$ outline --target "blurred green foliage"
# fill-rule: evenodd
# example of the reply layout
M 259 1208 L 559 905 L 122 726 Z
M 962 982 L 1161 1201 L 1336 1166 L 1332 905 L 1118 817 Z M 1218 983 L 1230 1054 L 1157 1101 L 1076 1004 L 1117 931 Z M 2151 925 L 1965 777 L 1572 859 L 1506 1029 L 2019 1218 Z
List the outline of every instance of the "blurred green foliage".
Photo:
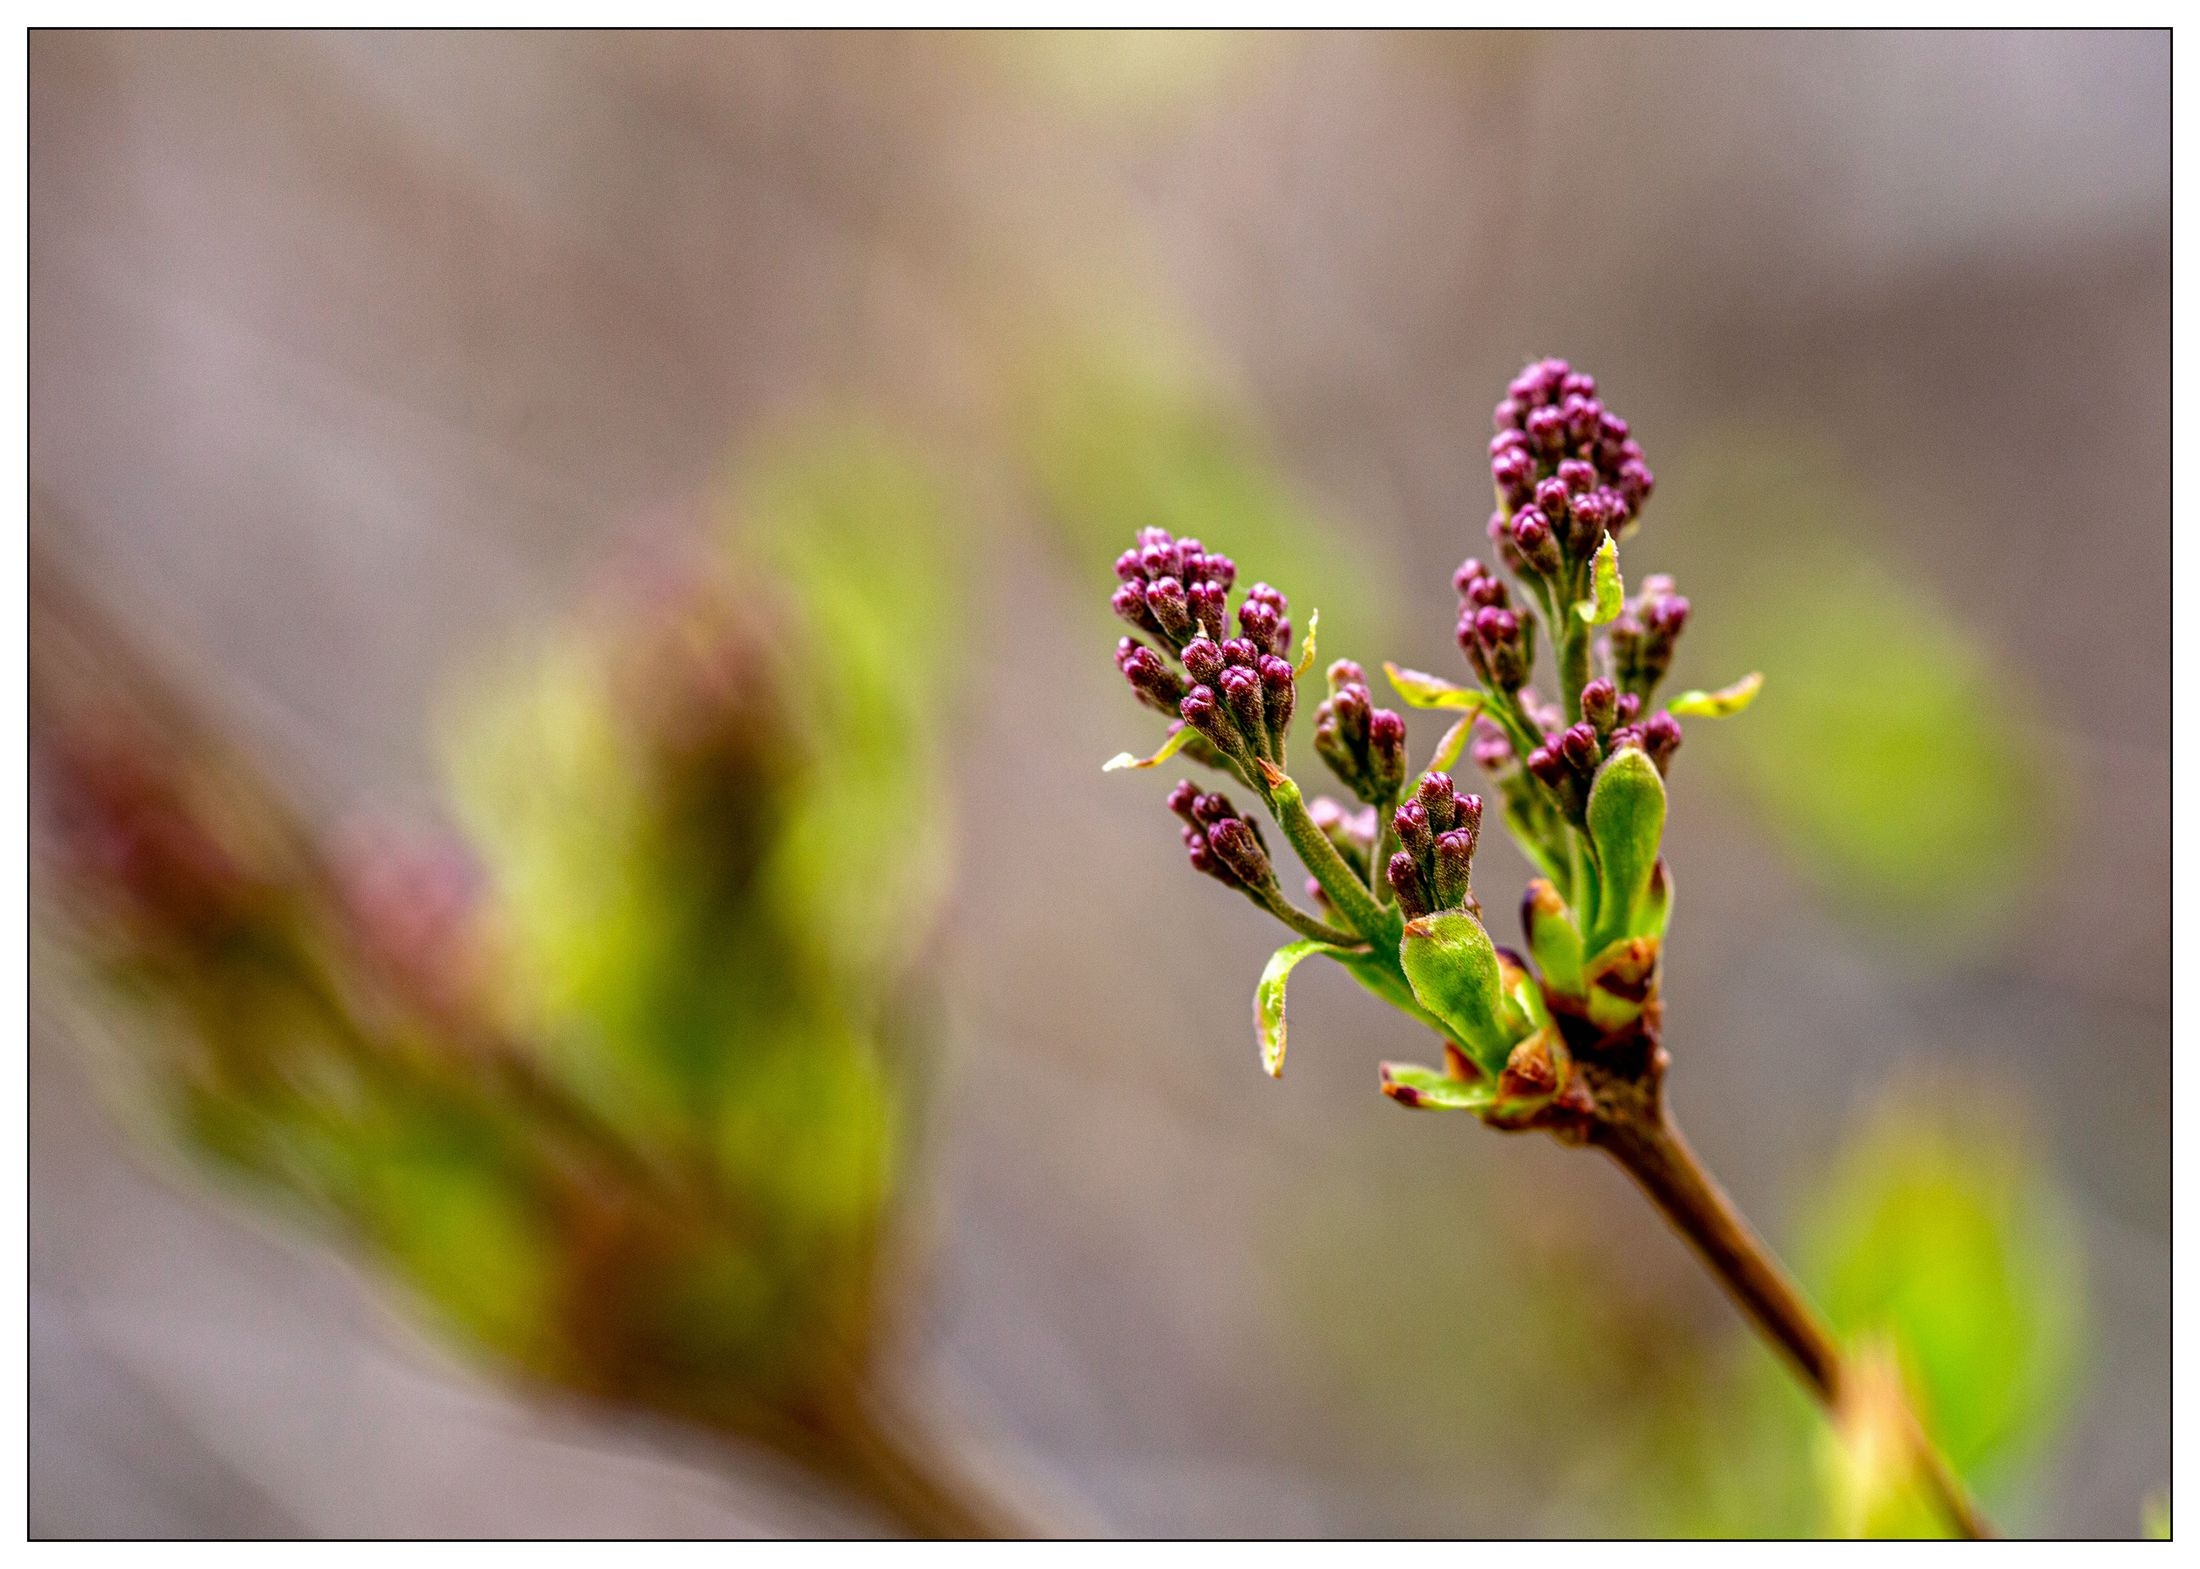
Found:
M 134 1042 L 141 1081 L 196 1149 L 363 1249 L 472 1350 L 563 1386 L 738 1431 L 908 1494 L 909 1467 L 886 1450 L 868 1389 L 895 1316 L 893 1234 L 923 1056 L 924 980 L 915 963 L 944 889 L 947 817 L 937 726 L 965 640 L 942 479 L 911 450 L 870 425 L 838 422 L 789 433 L 742 465 L 719 539 L 656 542 L 620 564 L 582 616 L 484 670 L 451 707 L 445 737 L 466 851 L 325 853 L 263 776 L 172 727 L 102 751 L 62 746 L 80 935 L 155 1024 Z
M 1935 1534 L 1939 1524 L 1901 1474 L 1861 1466 L 1790 1372 L 1725 1306 L 1675 1286 L 1691 1274 L 1638 1277 L 1615 1267 L 1595 1239 L 1639 1199 L 1613 1185 L 1609 1203 L 1581 1209 L 1506 1168 L 1480 1176 L 1482 1202 L 1419 1215 L 1414 1247 L 1398 1247 L 1393 1230 L 1365 1226 L 1368 1195 L 1337 1195 L 1329 1178 L 1293 1205 L 1286 1272 L 1304 1285 L 1299 1321 L 1319 1349 L 1306 1365 L 1328 1369 L 1345 1448 L 1381 1453 L 1415 1503 L 1403 1526 L 1418 1531 L 1752 1537 L 1837 1535 L 1862 1520 L 1889 1534 Z M 2022 1123 L 1998 1104 L 1930 1082 L 1897 1087 L 1842 1146 L 1813 1193 L 1794 1251 L 1802 1281 L 1849 1345 L 1883 1349 L 1946 1453 L 2012 1529 L 2023 1530 L 2031 1485 L 2072 1405 L 2084 1328 L 2083 1273 L 2071 1215 Z
M 1715 461 L 1689 465 L 1693 482 L 1659 498 L 1685 590 L 1694 588 L 1700 608 L 1682 657 L 1691 671 L 1724 680 L 1734 669 L 1761 669 L 1767 683 L 1747 722 L 1715 735 L 1692 728 L 1691 745 L 1733 763 L 1783 843 L 1844 911 L 1929 948 L 1995 932 L 2038 878 L 2051 837 L 2058 786 L 2021 672 L 1993 655 L 1920 572 L 1900 568 L 1893 527 L 1834 463 L 1807 445 L 1726 433 Z
M 1077 582 L 1112 583 L 1112 562 L 1148 526 L 1199 539 L 1240 563 L 1240 587 L 1265 579 L 1293 594 L 1293 620 L 1302 631 L 1312 610 L 1320 610 L 1323 658 L 1370 650 L 1391 609 L 1382 587 L 1394 577 L 1355 543 L 1360 532 L 1320 515 L 1302 499 L 1229 387 L 1188 341 L 1149 321 L 1124 321 L 1113 332 L 1091 329 L 1037 338 L 1018 384 L 1015 436 L 1042 511 L 1071 553 Z M 1099 615 L 1106 615 L 1105 592 L 1092 596 Z

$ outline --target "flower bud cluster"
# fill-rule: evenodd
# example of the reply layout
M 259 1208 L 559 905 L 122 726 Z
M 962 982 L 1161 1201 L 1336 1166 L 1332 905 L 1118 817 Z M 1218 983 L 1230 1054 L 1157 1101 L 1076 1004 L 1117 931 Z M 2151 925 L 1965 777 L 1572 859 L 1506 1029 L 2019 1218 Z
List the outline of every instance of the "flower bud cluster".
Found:
M 1455 638 L 1480 681 L 1493 690 L 1516 692 L 1527 682 L 1532 668 L 1536 619 L 1526 606 L 1513 606 L 1507 584 L 1480 561 L 1469 557 L 1455 572 L 1453 582 L 1462 602 Z
M 1117 667 L 1145 705 L 1182 720 L 1223 758 L 1247 770 L 1259 759 L 1281 765 L 1296 700 L 1296 672 L 1288 657 L 1292 632 L 1285 595 L 1266 584 L 1254 584 L 1237 610 L 1237 635 L 1230 635 L 1227 599 L 1237 571 L 1230 558 L 1206 551 L 1197 539 L 1177 540 L 1160 529 L 1146 529 L 1116 563 L 1120 584 L 1111 602 L 1121 618 L 1159 642 L 1159 649 L 1134 636 L 1120 640 Z
M 1385 807 L 1402 793 L 1407 770 L 1405 721 L 1393 710 L 1374 707 L 1363 667 L 1348 659 L 1332 663 L 1327 673 L 1330 695 L 1316 710 L 1315 749 L 1339 780 L 1361 801 L 1373 807 Z
M 1645 751 L 1663 775 L 1681 740 L 1681 727 L 1671 714 L 1661 711 L 1638 723 L 1643 701 L 1634 693 L 1621 693 L 1611 680 L 1599 677 L 1583 689 L 1580 721 L 1550 735 L 1523 760 L 1528 773 L 1550 788 L 1569 819 L 1578 825 L 1583 821 L 1589 794 L 1600 766 L 1615 752 L 1630 745 Z
M 1566 561 L 1587 561 L 1607 532 L 1622 538 L 1637 520 L 1656 482 L 1626 421 L 1602 405 L 1594 378 L 1557 359 L 1545 359 L 1524 369 L 1492 412 L 1497 434 L 1490 444 L 1491 472 L 1499 506 L 1489 530 L 1507 564 L 1518 571 L 1554 575 Z
M 1612 624 L 1608 635 L 1612 669 L 1622 691 L 1647 701 L 1670 668 L 1679 635 L 1686 625 L 1690 610 L 1689 601 L 1675 592 L 1673 578 L 1659 574 L 1645 577 L 1640 595 L 1626 602 L 1619 617 Z
M 1276 877 L 1257 824 L 1241 817 L 1228 799 L 1218 792 L 1200 793 L 1190 780 L 1180 780 L 1167 797 L 1168 806 L 1183 822 L 1182 836 L 1191 866 L 1227 885 L 1258 892 L 1273 885 Z
M 1385 874 L 1403 912 L 1411 919 L 1448 909 L 1479 910 L 1470 890 L 1471 862 L 1478 844 L 1483 808 L 1479 795 L 1459 795 L 1449 775 L 1435 771 L 1422 778 L 1414 797 L 1397 808 L 1391 823 L 1401 847 L 1389 861 Z

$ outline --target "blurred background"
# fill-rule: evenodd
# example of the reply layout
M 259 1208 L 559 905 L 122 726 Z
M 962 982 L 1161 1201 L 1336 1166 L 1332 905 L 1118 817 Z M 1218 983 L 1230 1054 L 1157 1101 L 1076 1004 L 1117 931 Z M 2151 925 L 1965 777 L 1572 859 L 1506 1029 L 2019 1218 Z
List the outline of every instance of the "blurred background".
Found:
M 33 34 L 30 41 L 30 461 L 34 569 L 67 586 L 64 653 L 33 635 L 43 781 L 82 694 L 121 685 L 211 737 L 305 835 L 356 847 L 362 821 L 470 846 L 512 962 L 497 1015 L 567 1052 L 631 999 L 574 995 L 692 867 L 676 836 L 605 924 L 569 915 L 607 821 L 664 819 L 650 774 L 611 809 L 563 715 L 589 661 L 664 624 L 636 560 L 702 554 L 737 633 L 789 648 L 788 703 L 821 719 L 790 753 L 840 816 L 769 829 L 771 918 L 722 954 L 892 980 L 816 990 L 870 1115 L 825 1237 L 864 1355 L 892 1362 L 933 1437 L 1055 1529 L 1114 1534 L 1788 1534 L 1837 1526 L 1840 1457 L 1689 1258 L 1604 1162 L 1384 1102 L 1375 1063 L 1427 1055 L 1407 1022 L 1311 966 L 1294 989 L 1291 1075 L 1260 1075 L 1246 1005 L 1272 930 L 1184 865 L 1159 774 L 1101 775 L 1101 759 L 1160 739 L 1110 666 L 1109 560 L 1146 523 L 1198 534 L 1322 615 L 1322 653 L 1458 673 L 1449 571 L 1482 544 L 1489 406 L 1528 357 L 1570 355 L 1633 423 L 1660 481 L 1626 566 L 1674 572 L 1697 608 L 1678 683 L 1768 675 L 1748 716 L 1690 727 L 1668 840 L 1680 893 L 1667 981 L 1673 1105 L 1707 1160 L 1851 1331 L 1892 1334 L 1944 1440 L 2012 1531 L 2130 1536 L 2169 1477 L 2169 38 L 2164 32 L 2002 34 Z M 197 1159 L 124 1072 L 164 1026 L 101 979 L 114 945 L 71 904 L 67 785 L 41 784 L 30 1033 L 30 1528 L 35 1535 L 810 1533 L 883 1528 L 774 1439 L 723 1444 L 688 1424 L 755 1427 L 541 1349 L 485 1231 L 393 1240 L 351 1189 L 291 1173 L 305 1218 Z M 648 663 L 597 688 L 603 728 L 683 685 Z M 812 1036 L 820 1013 L 789 1024 L 734 983 L 707 1017 Z M 1477 877 L 1500 929 L 1524 866 L 1494 843 Z M 726 764 L 777 801 L 776 741 Z

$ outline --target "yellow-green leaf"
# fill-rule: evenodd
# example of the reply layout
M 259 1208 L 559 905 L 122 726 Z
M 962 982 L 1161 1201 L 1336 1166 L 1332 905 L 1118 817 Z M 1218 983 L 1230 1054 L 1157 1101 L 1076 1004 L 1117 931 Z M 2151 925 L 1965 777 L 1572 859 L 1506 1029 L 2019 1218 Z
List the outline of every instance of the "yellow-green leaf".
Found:
M 1478 715 L 1470 713 L 1464 715 L 1452 724 L 1441 739 L 1429 766 L 1429 772 L 1448 772 L 1454 769 L 1467 745 Z
M 1401 1104 L 1414 1109 L 1443 1110 L 1479 1110 L 1495 1100 L 1495 1086 L 1491 1079 L 1461 1080 L 1437 1069 L 1416 1065 L 1384 1062 L 1380 1067 L 1382 1093 Z
M 1303 676 L 1311 669 L 1315 661 L 1320 613 L 1318 607 L 1310 612 L 1306 634 L 1303 643 L 1302 657 L 1295 669 L 1295 675 Z
M 1148 769 L 1158 766 L 1184 747 L 1196 733 L 1187 725 L 1180 724 L 1171 734 L 1166 742 L 1151 756 L 1141 759 L 1129 752 L 1120 753 L 1103 764 L 1103 772 L 1109 772 L 1130 769 Z
M 1286 983 L 1290 974 L 1302 960 L 1318 952 L 1342 957 L 1352 951 L 1310 939 L 1304 939 L 1284 946 L 1271 955 L 1256 987 L 1255 1016 L 1263 1069 L 1272 1077 L 1281 1077 L 1286 1046 Z
M 1426 709 L 1451 709 L 1478 712 L 1487 705 L 1487 695 L 1476 689 L 1461 686 L 1421 671 L 1403 669 L 1387 661 L 1383 667 L 1393 687 L 1410 707 Z
M 1593 560 L 1591 597 L 1576 603 L 1574 609 L 1581 619 L 1594 626 L 1607 624 L 1617 618 L 1623 606 L 1624 586 L 1618 569 L 1616 541 L 1607 533 Z
M 1716 691 L 1692 690 L 1676 695 L 1667 706 L 1674 715 L 1684 717 L 1724 717 L 1739 713 L 1749 706 L 1763 686 L 1764 678 L 1761 672 L 1753 672 L 1733 683 Z

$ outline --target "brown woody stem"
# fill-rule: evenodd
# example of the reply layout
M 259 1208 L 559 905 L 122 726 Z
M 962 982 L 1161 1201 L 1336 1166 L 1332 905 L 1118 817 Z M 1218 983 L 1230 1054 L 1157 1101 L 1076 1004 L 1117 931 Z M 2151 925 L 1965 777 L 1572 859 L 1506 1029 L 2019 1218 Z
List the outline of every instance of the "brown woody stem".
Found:
M 1760 1239 L 1687 1143 L 1658 1098 L 1629 1107 L 1627 1115 L 1598 1117 L 1587 1135 L 1628 1173 L 1697 1254 L 1745 1316 L 1787 1359 L 1829 1411 L 1836 1408 L 1846 1376 L 1844 1356 L 1829 1330 L 1764 1242 Z M 1951 1527 L 1964 1537 L 1983 1540 L 1996 1534 L 1961 1481 L 1912 1416 L 1908 1426 L 1913 1461 L 1931 1499 Z

